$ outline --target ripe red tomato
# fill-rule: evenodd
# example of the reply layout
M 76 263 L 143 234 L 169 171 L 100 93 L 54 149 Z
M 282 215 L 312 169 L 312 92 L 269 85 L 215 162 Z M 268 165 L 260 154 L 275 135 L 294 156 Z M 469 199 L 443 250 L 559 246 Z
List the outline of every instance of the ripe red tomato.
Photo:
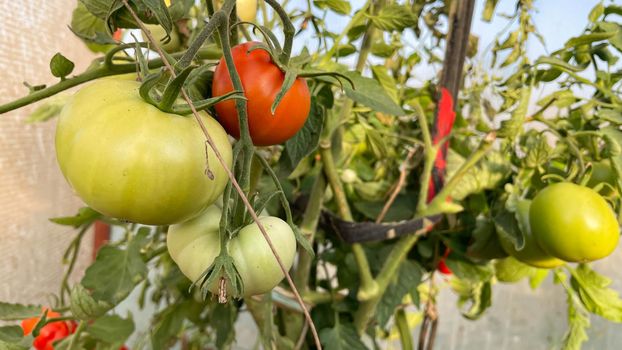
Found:
M 437 270 L 441 273 L 445 275 L 450 275 L 452 274 L 452 270 L 448 267 L 446 263 L 446 259 L 452 250 L 450 248 L 446 248 L 443 256 L 439 261 L 437 266 Z
M 45 324 L 40 331 L 38 336 L 33 340 L 33 347 L 38 350 L 53 350 L 54 348 L 53 343 L 68 336 L 71 332 L 67 323 L 62 321 Z M 30 334 L 40 319 L 39 317 L 33 317 L 35 318 L 26 319 L 21 322 L 21 325 L 25 335 Z M 61 316 L 59 313 L 48 311 L 47 318 L 56 318 Z
M 295 135 L 303 126 L 309 114 L 310 108 L 310 94 L 305 78 L 297 78 L 292 86 L 284 96 L 273 115 L 271 111 L 271 107 L 283 83 L 285 75 L 271 59 L 269 53 L 259 48 L 249 53 L 248 51 L 257 42 L 247 42 L 231 48 L 235 67 L 240 77 L 247 100 L 250 135 L 254 144 L 258 146 L 268 146 L 282 143 Z M 239 138 L 240 134 L 237 111 L 234 100 L 227 100 L 215 105 L 219 121 L 230 135 Z M 219 96 L 233 91 L 233 86 L 223 56 L 216 68 L 212 88 L 212 96 Z

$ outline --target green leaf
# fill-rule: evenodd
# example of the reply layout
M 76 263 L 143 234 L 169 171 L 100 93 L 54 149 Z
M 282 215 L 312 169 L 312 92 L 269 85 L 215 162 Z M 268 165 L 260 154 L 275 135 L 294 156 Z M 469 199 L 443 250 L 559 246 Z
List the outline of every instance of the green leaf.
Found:
M 460 279 L 465 281 L 478 282 L 487 281 L 491 279 L 494 275 L 494 267 L 490 264 L 475 264 L 469 261 L 461 260 L 447 259 L 446 262 L 448 266 L 456 276 Z
M 316 150 L 319 142 L 323 127 L 325 117 L 323 108 L 319 105 L 315 95 L 311 101 L 311 107 L 309 115 L 301 130 L 296 133 L 292 138 L 286 141 L 283 156 L 286 164 L 290 172 L 297 167 L 301 160 Z
M 600 109 L 598 112 L 598 118 L 604 121 L 608 121 L 617 124 L 622 124 L 622 112 L 616 110 L 610 109 Z
M 504 208 L 502 208 L 498 214 L 494 217 L 494 221 L 497 234 L 501 236 L 500 238 L 509 240 L 514 245 L 517 250 L 523 249 L 524 245 L 524 238 L 519 226 L 518 221 L 515 214 L 509 211 Z
M 124 319 L 117 315 L 104 315 L 96 320 L 86 328 L 86 332 L 96 339 L 112 345 L 120 345 L 125 343 L 125 342 L 134 331 L 135 328 L 133 320 L 130 318 Z
M 622 15 L 622 6 L 618 5 L 609 5 L 604 9 L 604 13 L 606 16 L 612 14 Z
M 603 14 L 605 9 L 602 3 L 598 3 L 590 12 L 588 16 L 589 21 L 593 23 L 597 21 Z
M 388 114 L 399 116 L 405 115 L 405 113 L 400 106 L 395 103 L 387 93 L 385 89 L 374 79 L 363 77 L 357 72 L 350 71 L 343 73 L 354 82 L 355 90 L 346 85 L 344 88 L 348 97 L 356 102 L 371 108 L 376 111 Z
M 388 58 L 392 56 L 395 51 L 395 48 L 391 45 L 386 43 L 382 40 L 377 40 L 372 43 L 371 49 L 371 53 L 376 56 L 384 58 Z
M 19 326 L 4 326 L 0 328 L 0 350 L 2 347 L 2 342 L 11 343 L 16 343 L 20 342 L 23 338 L 23 329 Z
M 501 123 L 501 127 L 499 130 L 499 136 L 507 138 L 513 141 L 522 131 L 523 127 L 527 114 L 529 104 L 529 100 L 531 95 L 531 86 L 525 86 L 521 88 L 519 102 L 517 106 L 513 112 L 509 120 L 505 120 Z
M 599 41 L 606 40 L 612 37 L 617 34 L 617 30 L 615 31 L 605 32 L 601 32 L 586 34 L 578 37 L 574 37 L 568 40 L 565 45 L 566 48 L 575 47 L 585 44 L 590 44 Z
M 482 316 L 487 309 L 492 305 L 492 294 L 491 283 L 489 280 L 485 282 L 481 281 L 472 281 L 455 278 L 450 281 L 450 285 L 453 291 L 457 293 L 458 297 L 458 305 L 462 310 L 465 305 L 469 307 L 461 314 L 467 319 L 474 320 Z M 455 272 L 454 268 L 450 264 L 450 268 Z M 452 260 L 448 260 L 449 263 Z
M 343 0 L 314 0 L 313 2 L 315 6 L 321 9 L 329 9 L 339 14 L 346 15 L 351 12 L 351 6 L 349 1 Z
M 216 304 L 211 312 L 213 320 L 217 320 L 216 327 L 216 346 L 220 349 L 225 348 L 235 340 L 235 323 L 238 313 L 238 309 L 230 304 Z
M 56 77 L 63 79 L 73 71 L 75 64 L 60 53 L 56 53 L 52 58 L 50 62 L 50 69 L 52 74 Z
M 55 117 L 59 116 L 62 109 L 68 100 L 70 95 L 60 93 L 49 98 L 44 101 L 30 114 L 26 120 L 26 123 L 33 123 L 44 122 Z
M 408 7 L 395 4 L 391 4 L 382 8 L 376 16 L 369 16 L 373 25 L 382 30 L 387 31 L 402 31 L 406 28 L 413 27 L 417 24 L 417 19 Z
M 535 272 L 530 277 L 529 282 L 531 289 L 536 289 L 539 287 L 549 274 L 550 270 L 548 269 L 535 269 Z
M 572 65 L 565 61 L 559 58 L 542 56 L 542 57 L 538 58 L 535 63 L 536 65 L 541 64 L 548 64 L 552 66 L 552 67 L 561 68 L 567 71 L 574 72 L 579 72 L 584 70 L 586 68 Z
M 490 22 L 494 13 L 494 11 L 498 2 L 498 0 L 486 0 L 485 6 L 483 11 L 482 14 L 482 20 L 486 22 Z
M 192 302 L 188 300 L 180 303 L 171 304 L 159 313 L 156 317 L 157 321 L 151 329 L 151 344 L 154 350 L 159 350 L 170 349 L 169 344 L 174 337 L 175 339 L 182 328 L 184 320 L 188 318 L 193 306 L 197 306 Z M 219 319 L 215 325 L 220 326 L 220 321 Z M 222 323 L 228 322 L 223 318 Z
M 590 327 L 590 321 L 589 316 L 575 301 L 575 297 L 572 293 L 572 291 L 567 290 L 568 320 L 568 328 L 563 341 L 562 350 L 581 350 L 583 343 L 588 340 L 588 336 L 585 330 Z
M 96 220 L 102 217 L 102 214 L 95 211 L 89 207 L 84 207 L 79 209 L 78 213 L 74 216 L 67 217 L 49 218 L 50 221 L 60 225 L 70 226 L 77 227 L 90 224 Z
M 619 23 L 605 22 L 598 22 L 597 24 L 598 28 L 606 32 L 617 31 L 615 35 L 609 38 L 609 43 L 613 46 L 620 52 L 622 52 L 622 27 Z
M 501 181 L 507 177 L 511 169 L 511 164 L 508 158 L 500 152 L 491 152 L 475 166 L 466 172 L 452 192 L 451 197 L 456 200 L 461 200 L 472 194 L 478 193 L 487 189 L 495 188 Z M 465 159 L 457 153 L 450 149 L 448 153 L 447 160 L 446 177 L 448 180 L 452 178 L 465 161 Z
M 401 265 L 395 280 L 389 286 L 384 293 L 377 307 L 376 318 L 379 326 L 384 328 L 391 317 L 395 312 L 395 308 L 402 303 L 403 298 L 409 294 L 417 294 L 417 287 L 421 282 L 424 270 L 415 262 L 410 260 L 404 260 Z
M 533 137 L 527 138 L 525 142 L 525 149 L 527 153 L 524 159 L 524 163 L 527 168 L 534 169 L 540 167 L 547 162 L 552 154 L 552 150 L 550 146 L 546 137 L 542 134 L 538 134 Z
M 508 34 L 508 36 L 504 42 L 495 47 L 494 51 L 500 51 L 514 47 L 518 41 L 519 36 L 520 32 L 519 29 Z
M 133 0 L 135 1 L 142 2 L 151 13 L 150 14 L 155 16 L 158 22 L 165 30 L 167 34 L 171 33 L 173 24 L 171 16 L 164 1 L 165 0 Z
M 137 284 L 145 279 L 147 274 L 147 268 L 140 253 L 140 250 L 146 241 L 149 229 L 142 227 L 129 243 L 127 249 L 123 250 L 119 248 L 107 245 L 101 248 L 98 253 L 95 261 L 86 271 L 81 283 L 85 287 L 92 290 L 92 296 L 97 300 L 108 302 L 112 304 L 116 304 L 125 298 L 134 288 Z
M 70 27 L 73 33 L 88 43 L 93 43 L 102 45 L 115 44 L 115 42 L 111 36 L 107 31 L 105 23 L 102 19 L 97 17 L 88 11 L 88 10 L 82 2 L 78 2 L 77 6 L 73 12 Z
M 99 317 L 107 312 L 113 306 L 105 302 L 95 300 L 81 284 L 77 284 L 71 289 L 70 298 L 70 308 L 73 316 L 81 320 L 90 320 Z
M 602 317 L 614 322 L 622 322 L 622 301 L 617 291 L 608 288 L 612 282 L 610 279 L 595 272 L 587 264 L 581 264 L 575 269 L 570 268 L 572 277 L 571 282 L 572 287 L 576 291 L 587 310 Z
M 398 85 L 394 78 L 390 75 L 386 66 L 382 65 L 375 65 L 371 67 L 373 76 L 381 85 L 391 98 L 397 105 L 398 101 Z
M 29 318 L 36 317 L 40 316 L 42 312 L 41 306 L 31 305 L 14 304 L 10 303 L 0 302 L 0 320 L 7 321 L 21 320 Z
M 354 326 L 355 325 L 349 324 L 338 323 L 332 328 L 325 328 L 321 330 L 319 336 L 322 344 L 325 350 L 367 350 L 367 348 L 358 335 Z
M 472 243 L 467 248 L 467 255 L 472 258 L 483 260 L 499 259 L 508 256 L 501 246 L 499 239 L 495 231 L 495 226 L 491 219 L 481 216 L 476 219 L 476 225 L 472 235 Z

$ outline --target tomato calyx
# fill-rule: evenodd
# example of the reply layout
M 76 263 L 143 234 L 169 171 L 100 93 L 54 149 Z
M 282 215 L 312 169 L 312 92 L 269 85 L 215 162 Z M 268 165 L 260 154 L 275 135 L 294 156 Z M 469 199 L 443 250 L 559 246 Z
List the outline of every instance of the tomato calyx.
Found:
M 206 269 L 201 278 L 193 283 L 191 287 L 197 285 L 201 288 L 203 299 L 206 299 L 212 285 L 217 282 L 217 288 L 218 302 L 222 304 L 227 303 L 229 297 L 238 298 L 244 295 L 244 284 L 239 272 L 236 267 L 233 258 L 228 254 L 227 249 L 222 249 L 220 253 L 215 259 L 213 263 Z

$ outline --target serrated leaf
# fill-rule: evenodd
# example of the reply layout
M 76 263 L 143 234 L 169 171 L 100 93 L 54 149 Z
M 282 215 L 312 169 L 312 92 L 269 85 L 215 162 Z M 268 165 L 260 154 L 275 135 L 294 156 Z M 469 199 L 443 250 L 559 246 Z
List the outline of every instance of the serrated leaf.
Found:
M 75 34 L 82 39 L 88 42 L 102 45 L 111 44 L 115 44 L 115 42 L 106 29 L 106 26 L 103 20 L 90 13 L 82 2 L 78 2 L 77 6 L 73 12 L 70 27 L 74 34 Z
M 400 116 L 405 114 L 402 108 L 394 102 L 381 85 L 375 80 L 361 76 L 359 72 L 349 72 L 343 73 L 354 82 L 355 90 L 347 85 L 344 88 L 348 97 L 356 102 L 371 108 L 376 111 L 392 115 Z
M 524 245 L 524 237 L 521 231 L 515 214 L 503 208 L 493 219 L 494 221 L 497 234 L 511 242 L 517 250 L 523 249 Z
M 382 65 L 375 65 L 371 67 L 373 76 L 381 85 L 387 93 L 396 104 L 398 103 L 398 85 L 394 78 L 390 75 L 386 66 Z
M 467 306 L 466 310 L 461 313 L 466 319 L 475 320 L 482 316 L 487 309 L 492 305 L 492 291 L 490 281 L 472 281 L 455 278 L 450 281 L 450 285 L 453 291 L 458 294 L 458 307 L 464 309 L 465 304 Z M 455 271 L 451 265 L 450 270 Z
M 565 61 L 561 59 L 556 57 L 552 57 L 542 56 L 536 60 L 535 64 L 548 64 L 554 67 L 561 68 L 564 70 L 572 72 L 579 72 L 584 70 L 586 68 L 572 65 Z
M 595 22 L 603 15 L 605 9 L 602 3 L 598 3 L 590 12 L 588 16 L 589 21 L 594 23 Z
M 52 58 L 50 62 L 50 69 L 52 74 L 56 77 L 63 79 L 73 71 L 75 64 L 60 53 L 56 53 Z
M 421 282 L 423 274 L 423 270 L 416 262 L 409 260 L 404 260 L 401 265 L 395 281 L 391 283 L 384 293 L 377 307 L 376 318 L 379 326 L 384 328 L 391 317 L 395 312 L 395 308 L 402 303 L 403 298 L 409 294 L 417 294 L 417 287 Z
M 575 302 L 575 299 L 571 291 L 567 291 L 568 295 L 567 297 L 568 313 L 568 329 L 564 337 L 562 348 L 562 350 L 581 350 L 583 343 L 588 340 L 586 329 L 590 327 L 589 315 L 585 313 L 585 311 L 578 308 Z
M 89 320 L 97 318 L 104 314 L 110 309 L 112 308 L 112 305 L 104 302 L 95 300 L 85 288 L 81 284 L 77 284 L 71 289 L 70 296 L 70 310 L 75 317 L 81 320 Z
M 483 260 L 499 259 L 508 256 L 501 246 L 499 239 L 495 231 L 495 226 L 491 219 L 481 216 L 476 219 L 476 226 L 472 234 L 472 243 L 467 248 L 467 255 L 472 258 Z
M 526 141 L 525 148 L 527 153 L 524 159 L 525 165 L 526 167 L 534 169 L 540 167 L 547 162 L 552 153 L 552 150 L 546 138 L 540 134 L 536 135 L 538 136 L 528 138 Z
M 79 209 L 78 213 L 74 216 L 64 217 L 50 218 L 49 220 L 54 223 L 61 225 L 79 227 L 84 225 L 89 224 L 102 217 L 102 215 L 89 207 L 84 207 Z
M 616 31 L 604 32 L 600 32 L 587 34 L 569 39 L 565 44 L 565 48 L 576 47 L 580 45 L 589 44 L 599 41 L 606 40 L 612 37 L 617 34 L 617 29 Z
M 313 152 L 318 146 L 324 123 L 324 110 L 318 103 L 316 97 L 312 97 L 311 104 L 311 108 L 307 119 L 301 130 L 296 133 L 292 138 L 286 141 L 283 156 L 285 157 L 286 163 L 290 172 L 295 169 L 301 160 Z
M 388 44 L 381 40 L 377 40 L 372 43 L 371 49 L 371 53 L 376 56 L 380 57 L 385 58 L 391 57 L 395 51 L 395 49 L 392 45 Z
M 360 338 L 356 331 L 355 327 L 351 324 L 338 323 L 332 328 L 325 328 L 321 330 L 319 334 L 321 342 L 325 350 L 366 350 L 367 348 Z
M 6 321 L 10 321 L 19 320 L 40 316 L 42 312 L 41 306 L 16 304 L 10 303 L 0 302 L 0 320 Z
M 602 109 L 598 111 L 598 118 L 604 121 L 608 121 L 617 124 L 622 124 L 622 112 L 616 110 L 610 109 Z
M 553 105 L 561 109 L 570 106 L 579 100 L 574 96 L 574 93 L 570 90 L 562 90 L 551 93 L 537 102 L 538 106 L 544 106 L 550 103 L 554 100 Z
M 580 264 L 576 269 L 571 269 L 571 285 L 577 293 L 587 310 L 602 317 L 614 322 L 622 322 L 622 300 L 617 291 L 607 288 L 611 285 L 612 281 L 608 278 L 599 274 L 593 270 L 586 264 Z
M 498 133 L 500 137 L 504 137 L 513 140 L 522 132 L 523 127 L 527 114 L 528 107 L 532 89 L 531 86 L 526 86 L 521 88 L 519 101 L 517 106 L 509 119 L 502 122 Z
M 63 94 L 61 93 L 47 99 L 40 104 L 28 117 L 25 122 L 30 123 L 44 122 L 50 119 L 57 117 L 66 103 L 70 95 Z
M 509 160 L 499 152 L 490 152 L 479 164 L 473 167 L 461 178 L 459 183 L 452 192 L 451 197 L 456 200 L 461 200 L 472 194 L 480 192 L 487 189 L 495 188 L 508 174 L 511 169 L 511 165 Z M 455 152 L 450 149 L 448 153 L 447 160 L 446 177 L 448 180 L 452 178 L 456 172 L 465 161 L 465 159 Z
M 13 325 L 11 326 L 4 326 L 0 327 L 0 349 L 2 349 L 2 342 L 11 343 L 17 343 L 21 341 L 23 337 L 23 331 L 21 327 Z
M 401 31 L 407 28 L 416 26 L 417 20 L 413 15 L 409 7 L 393 4 L 382 8 L 376 16 L 369 16 L 373 25 L 382 30 L 387 31 Z
M 193 303 L 189 301 L 185 301 L 183 302 L 170 305 L 158 313 L 155 320 L 157 320 L 151 329 L 151 344 L 154 350 L 160 350 L 169 349 L 169 344 L 171 339 L 175 338 L 181 330 L 185 319 L 187 319 L 190 314 Z M 223 318 L 221 323 L 225 323 L 229 320 Z M 220 319 L 216 324 L 218 329 L 220 326 Z
M 92 290 L 92 294 L 93 298 L 113 304 L 116 304 L 125 298 L 134 288 L 137 284 L 146 278 L 147 268 L 140 253 L 140 250 L 146 241 L 149 228 L 141 228 L 129 243 L 125 250 L 108 245 L 101 248 L 98 253 L 95 261 L 86 271 L 81 283 L 85 287 Z
M 94 338 L 111 345 L 120 345 L 125 343 L 125 342 L 134 331 L 135 328 L 133 320 L 130 318 L 124 319 L 117 315 L 105 315 L 97 319 L 86 328 L 86 332 Z
M 346 15 L 351 12 L 351 6 L 349 1 L 343 0 L 314 0 L 313 2 L 316 7 L 323 9 L 330 9 L 335 12 L 341 14 Z
M 482 14 L 482 20 L 486 22 L 490 22 L 494 13 L 494 11 L 498 2 L 498 0 L 486 0 L 485 6 L 483 11 Z

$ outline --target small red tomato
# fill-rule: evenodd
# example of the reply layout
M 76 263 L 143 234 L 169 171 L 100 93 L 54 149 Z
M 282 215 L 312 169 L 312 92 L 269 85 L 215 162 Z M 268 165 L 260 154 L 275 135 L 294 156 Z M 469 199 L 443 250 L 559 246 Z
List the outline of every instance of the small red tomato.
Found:
M 310 94 L 305 78 L 298 78 L 281 100 L 273 115 L 271 111 L 271 107 L 283 84 L 285 75 L 272 60 L 268 52 L 262 49 L 258 49 L 248 52 L 257 42 L 248 42 L 236 46 L 231 49 L 236 70 L 240 77 L 247 100 L 247 107 L 250 136 L 255 146 L 263 146 L 280 144 L 294 136 L 304 125 L 310 111 Z M 239 138 L 240 134 L 237 111 L 234 100 L 226 100 L 215 105 L 218 120 L 230 135 Z M 217 97 L 233 91 L 233 87 L 227 67 L 223 56 L 216 67 L 212 87 L 212 96 Z
M 67 323 L 62 321 L 49 323 L 42 327 L 38 335 L 33 342 L 33 347 L 38 350 L 54 350 L 53 343 L 56 341 L 64 338 L 70 334 L 70 329 Z M 35 318 L 26 319 L 21 322 L 21 325 L 25 336 L 31 333 L 40 319 L 39 317 L 33 317 Z M 47 311 L 47 319 L 60 317 L 60 314 L 52 311 Z

